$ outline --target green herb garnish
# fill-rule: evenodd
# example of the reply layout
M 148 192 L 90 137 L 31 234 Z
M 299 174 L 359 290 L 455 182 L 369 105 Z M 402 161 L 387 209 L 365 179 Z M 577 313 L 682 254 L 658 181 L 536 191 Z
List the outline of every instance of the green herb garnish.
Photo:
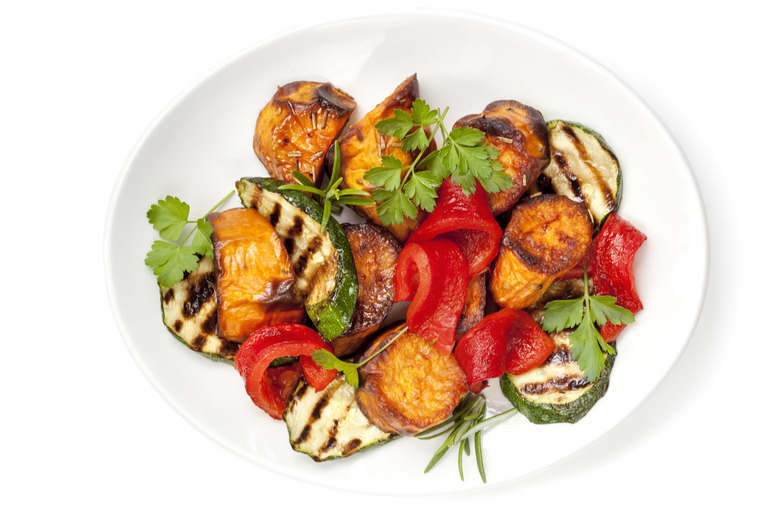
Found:
M 213 250 L 211 236 L 213 229 L 211 225 L 205 218 L 225 202 L 235 192 L 231 192 L 201 218 L 194 220 L 189 219 L 190 206 L 176 197 L 168 196 L 163 200 L 159 200 L 157 204 L 153 204 L 147 213 L 148 220 L 159 233 L 163 240 L 155 240 L 145 259 L 145 264 L 152 268 L 159 284 L 164 287 L 170 287 L 183 279 L 185 273 L 193 271 L 197 268 L 199 256 L 213 257 Z M 180 242 L 179 239 L 189 223 L 195 225 Z M 185 245 L 191 236 L 191 245 Z
M 369 205 L 376 204 L 370 197 L 369 193 L 363 190 L 355 189 L 340 189 L 339 186 L 344 179 L 339 177 L 340 167 L 340 150 L 338 140 L 334 144 L 334 159 L 332 172 L 328 184 L 324 190 L 317 188 L 314 183 L 305 175 L 297 171 L 292 171 L 293 176 L 300 184 L 289 184 L 280 186 L 279 190 L 297 190 L 313 194 L 314 198 L 323 208 L 323 217 L 321 221 L 321 233 L 324 233 L 331 214 L 339 214 L 343 205 Z
M 358 369 L 385 350 L 398 338 L 405 333 L 408 327 L 404 326 L 385 344 L 382 347 L 367 358 L 359 363 L 353 363 L 342 360 L 338 358 L 332 353 L 324 349 L 319 349 L 313 352 L 311 357 L 318 365 L 325 369 L 335 369 L 340 372 L 344 373 L 346 382 L 354 388 L 359 387 L 359 380 Z
M 615 350 L 605 341 L 594 324 L 603 325 L 608 321 L 616 325 L 634 322 L 634 316 L 631 311 L 616 304 L 616 298 L 606 295 L 589 295 L 588 290 L 588 272 L 584 270 L 584 297 L 568 300 L 557 300 L 546 303 L 542 327 L 545 332 L 561 331 L 565 329 L 576 327 L 569 337 L 572 356 L 577 362 L 579 367 L 585 374 L 591 383 L 596 381 L 604 367 L 605 361 L 603 353 L 614 354 Z
M 512 181 L 497 159 L 498 151 L 484 142 L 484 132 L 468 127 L 460 127 L 448 132 L 443 123 L 448 110 L 432 110 L 424 100 L 418 98 L 414 102 L 410 112 L 396 109 L 393 117 L 380 120 L 375 126 L 378 131 L 401 141 L 403 151 L 419 150 L 417 156 L 408 167 L 393 156 L 382 156 L 382 166 L 372 168 L 365 173 L 365 179 L 378 187 L 370 196 L 379 203 L 377 210 L 378 216 L 385 225 L 397 224 L 403 221 L 405 217 L 416 218 L 418 206 L 429 213 L 434 208 L 438 189 L 444 179 L 452 177 L 453 182 L 460 185 L 466 195 L 475 192 L 477 180 L 487 192 L 496 192 L 512 187 Z M 442 135 L 442 147 L 425 155 L 437 132 Z M 430 135 L 426 134 L 425 127 L 433 126 Z
M 469 392 L 461 401 L 447 420 L 416 435 L 416 437 L 424 440 L 432 439 L 448 433 L 448 435 L 444 442 L 434 454 L 424 472 L 430 471 L 444 456 L 452 448 L 458 445 L 458 466 L 461 480 L 464 480 L 463 463 L 463 455 L 471 456 L 470 436 L 474 438 L 474 449 L 478 470 L 482 481 L 486 483 L 486 475 L 484 464 L 482 446 L 482 431 L 515 415 L 519 412 L 514 408 L 498 414 L 486 419 L 487 403 L 484 396 Z

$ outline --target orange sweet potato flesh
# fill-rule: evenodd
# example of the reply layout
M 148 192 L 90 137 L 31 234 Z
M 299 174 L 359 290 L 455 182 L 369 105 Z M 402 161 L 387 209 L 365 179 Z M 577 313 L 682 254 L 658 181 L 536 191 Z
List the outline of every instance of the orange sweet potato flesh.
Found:
M 352 97 L 328 83 L 297 81 L 280 86 L 270 101 L 260 112 L 257 120 L 253 146 L 256 154 L 267 169 L 271 176 L 292 183 L 298 183 L 292 176 L 292 171 L 296 170 L 304 174 L 317 184 L 321 182 L 327 151 L 344 127 L 356 105 Z
M 402 151 L 399 140 L 390 135 L 385 135 L 376 130 L 375 125 L 380 120 L 393 117 L 395 108 L 410 112 L 413 103 L 419 96 L 419 84 L 415 74 L 405 80 L 385 99 L 356 123 L 346 129 L 339 139 L 341 158 L 340 176 L 344 177 L 340 187 L 363 190 L 370 192 L 377 188 L 363 177 L 369 169 L 383 165 L 381 156 L 392 156 L 400 160 L 404 166 L 409 166 L 418 153 Z M 378 217 L 376 204 L 375 205 L 353 206 L 356 212 L 372 223 L 385 227 L 401 242 L 405 241 L 424 219 L 428 214 L 418 208 L 416 218 L 407 218 L 399 224 L 384 225 Z M 329 167 L 333 162 L 332 149 L 329 153 Z M 434 145 L 428 150 L 435 150 Z
M 331 342 L 335 354 L 340 357 L 354 354 L 370 336 L 377 331 L 388 314 L 393 304 L 393 280 L 395 268 L 401 248 L 400 244 L 386 229 L 373 224 L 364 223 L 360 224 L 341 224 L 352 250 L 358 279 L 358 294 L 352 323 L 349 329 Z
M 278 235 L 270 223 L 253 208 L 238 208 L 210 214 L 208 219 L 214 229 L 213 238 L 215 263 L 217 270 L 217 336 L 241 343 L 253 332 L 261 326 L 285 323 L 301 323 L 305 317 L 303 305 L 294 288 L 294 273 L 287 253 Z
M 549 139 L 545 121 L 541 113 L 535 109 L 513 100 L 500 100 L 488 104 L 482 113 L 469 115 L 458 120 L 452 127 L 470 127 L 485 132 L 485 143 L 499 151 L 498 159 L 504 168 L 504 172 L 512 178 L 513 186 L 500 192 L 488 193 L 488 203 L 495 216 L 512 208 L 538 177 L 550 159 Z
M 391 345 L 359 370 L 361 385 L 356 391 L 356 400 L 359 408 L 372 423 L 385 431 L 407 436 L 416 434 L 446 419 L 451 413 L 468 390 L 465 375 L 452 354 L 445 354 L 401 323 L 380 334 L 362 356 L 368 357 L 399 332 L 403 334 Z
M 493 266 L 489 287 L 493 299 L 501 307 L 519 309 L 527 308 L 535 303 L 556 279 L 576 265 L 586 253 L 592 237 L 592 224 L 587 210 L 583 205 L 564 196 L 554 195 L 541 195 L 521 202 L 513 209 L 511 218 L 504 232 L 498 254 Z

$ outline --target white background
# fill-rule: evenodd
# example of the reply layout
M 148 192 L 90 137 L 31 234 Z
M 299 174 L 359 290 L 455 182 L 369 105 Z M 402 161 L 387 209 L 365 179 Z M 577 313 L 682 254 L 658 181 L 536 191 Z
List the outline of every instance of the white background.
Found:
M 5 215 L 1 258 L 4 272 L 0 432 L 0 504 L 162 505 L 266 504 L 271 501 L 301 501 L 329 504 L 365 501 L 354 496 L 306 486 L 272 474 L 228 452 L 197 431 L 165 403 L 135 365 L 116 328 L 108 305 L 103 266 L 103 228 L 111 190 L 137 140 L 162 110 L 191 85 L 233 55 L 277 33 L 345 16 L 380 12 L 365 2 L 176 2 L 138 0 L 121 5 L 104 2 L 26 2 L 23 7 L 0 6 L 0 194 Z M 695 172 L 705 203 L 710 233 L 710 280 L 699 324 L 680 360 L 649 400 L 610 434 L 566 461 L 510 486 L 459 497 L 419 499 L 425 503 L 558 502 L 570 495 L 581 505 L 607 505 L 729 501 L 771 503 L 778 470 L 776 362 L 779 338 L 776 324 L 777 246 L 778 133 L 779 101 L 777 13 L 767 2 L 707 3 L 657 1 L 639 6 L 630 2 L 558 0 L 554 2 L 481 2 L 449 1 L 397 1 L 392 8 L 457 8 L 510 20 L 558 39 L 602 63 L 636 91 L 676 137 Z M 379 499 L 372 504 L 397 503 L 398 499 Z

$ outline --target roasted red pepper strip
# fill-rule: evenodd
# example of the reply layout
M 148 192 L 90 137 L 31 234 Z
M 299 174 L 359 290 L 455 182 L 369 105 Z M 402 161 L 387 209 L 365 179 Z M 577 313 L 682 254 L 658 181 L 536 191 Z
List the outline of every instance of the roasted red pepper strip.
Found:
M 299 324 L 283 324 L 263 327 L 253 333 L 241 346 L 235 357 L 234 366 L 244 380 L 247 393 L 255 404 L 276 419 L 281 419 L 289 391 L 285 395 L 286 387 L 290 387 L 289 377 L 286 381 L 281 381 L 280 373 L 289 376 L 292 369 L 276 371 L 267 370 L 273 359 L 288 356 L 302 356 L 301 366 L 307 383 L 321 389 L 333 380 L 337 374 L 336 370 L 324 370 L 313 362 L 309 356 L 315 351 L 322 348 L 332 352 L 332 348 L 315 330 Z
M 454 354 L 461 367 L 466 374 L 468 383 L 473 384 L 501 376 L 505 372 L 518 375 L 543 363 L 555 349 L 555 343 L 525 311 L 506 308 L 486 317 L 462 337 L 455 348 Z
M 408 240 L 408 243 L 425 241 L 438 237 L 449 239 L 459 246 L 468 263 L 468 280 L 485 270 L 498 253 L 502 230 L 494 218 L 487 201 L 487 194 L 480 184 L 476 182 L 476 191 L 467 197 L 459 186 L 448 178 L 440 185 L 436 205 L 433 211 L 414 232 Z
M 417 243 L 409 243 L 404 246 L 398 258 L 394 279 L 394 294 L 395 302 L 412 301 L 407 313 L 407 326 L 413 331 L 430 341 L 434 341 L 434 346 L 445 353 L 451 353 L 454 342 L 455 330 L 466 299 L 468 282 L 466 260 L 456 244 L 446 239 L 436 239 Z
M 633 264 L 636 252 L 648 237 L 616 214 L 612 214 L 605 222 L 596 240 L 592 269 L 594 292 L 598 295 L 609 295 L 615 297 L 617 304 L 636 314 L 643 306 L 635 286 Z M 626 325 L 615 325 L 608 322 L 600 327 L 600 332 L 603 338 L 608 342 L 614 341 Z

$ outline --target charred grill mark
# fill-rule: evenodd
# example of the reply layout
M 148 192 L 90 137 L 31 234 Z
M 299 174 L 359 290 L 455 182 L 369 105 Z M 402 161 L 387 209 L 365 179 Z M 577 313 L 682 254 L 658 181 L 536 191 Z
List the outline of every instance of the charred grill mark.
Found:
M 189 318 L 198 314 L 205 303 L 214 297 L 215 293 L 214 287 L 215 277 L 214 272 L 208 275 L 203 277 L 195 283 L 189 286 L 189 291 L 187 300 L 183 303 L 182 312 L 184 316 Z
M 540 383 L 526 384 L 522 390 L 524 394 L 531 395 L 542 395 L 550 391 L 568 391 L 582 389 L 591 384 L 586 377 L 566 375 L 567 376 L 556 377 L 544 383 Z
M 183 326 L 183 322 L 181 320 L 177 319 L 174 323 L 173 326 L 174 330 L 178 333 L 180 332 Z
M 322 453 L 326 452 L 333 448 L 336 444 L 337 440 L 336 436 L 338 432 L 339 422 L 338 420 L 334 420 L 332 425 L 329 430 L 329 436 L 327 441 L 320 447 L 319 452 Z
M 576 149 L 580 158 L 583 162 L 590 170 L 599 188 L 599 192 L 604 196 L 605 200 L 610 208 L 614 208 L 615 204 L 614 197 L 606 182 L 601 176 L 590 157 L 586 148 L 577 134 L 568 124 L 564 124 L 561 128 L 562 132 L 568 137 Z M 579 188 L 577 188 L 578 195 L 583 196 Z M 610 154 L 614 160 L 614 154 Z M 572 175 L 569 179 L 575 179 Z
M 326 407 L 329 402 L 332 395 L 332 391 L 327 389 L 323 394 L 314 407 L 312 411 L 310 416 L 308 425 L 312 424 L 321 418 L 322 410 Z
M 299 215 L 295 215 L 293 219 L 293 225 L 287 230 L 286 234 L 289 238 L 296 239 L 302 234 L 304 225 L 303 218 Z
M 295 242 L 294 238 L 290 237 L 287 237 L 283 238 L 283 244 L 285 248 L 285 249 L 288 253 L 292 253 L 294 250 L 295 246 Z
M 315 236 L 310 242 L 308 246 L 298 258 L 294 267 L 294 271 L 297 273 L 301 273 L 304 272 L 312 255 L 316 253 L 321 248 L 323 241 L 320 236 Z
M 549 358 L 545 360 L 544 365 L 549 365 L 551 364 L 558 365 L 572 362 L 572 358 L 570 352 L 569 347 L 565 346 L 559 346 Z
M 197 351 L 201 351 L 207 340 L 206 336 L 200 334 L 192 341 L 191 346 L 192 348 Z
M 581 186 L 575 173 L 571 169 L 563 153 L 558 150 L 553 150 L 553 157 L 562 174 L 564 175 L 569 184 L 571 191 L 578 201 L 584 201 L 585 197 L 582 192 Z
M 163 303 L 165 304 L 169 304 L 174 297 L 174 293 L 173 289 L 169 289 L 164 293 L 163 298 Z
M 354 438 L 347 443 L 344 447 L 344 455 L 348 455 L 353 453 L 361 446 L 362 442 L 359 438 Z
M 224 357 L 234 357 L 238 351 L 240 343 L 222 339 L 220 342 L 219 354 Z
M 211 335 L 215 334 L 217 326 L 217 312 L 215 308 L 201 324 L 201 330 L 204 334 Z
M 311 433 L 311 426 L 308 424 L 306 424 L 298 437 L 293 443 L 295 445 L 299 445 L 304 442 L 308 439 Z
M 274 203 L 272 211 L 269 217 L 269 222 L 271 226 L 275 228 L 279 222 L 281 215 L 281 206 L 278 202 Z M 256 204 L 253 204 L 256 208 Z

